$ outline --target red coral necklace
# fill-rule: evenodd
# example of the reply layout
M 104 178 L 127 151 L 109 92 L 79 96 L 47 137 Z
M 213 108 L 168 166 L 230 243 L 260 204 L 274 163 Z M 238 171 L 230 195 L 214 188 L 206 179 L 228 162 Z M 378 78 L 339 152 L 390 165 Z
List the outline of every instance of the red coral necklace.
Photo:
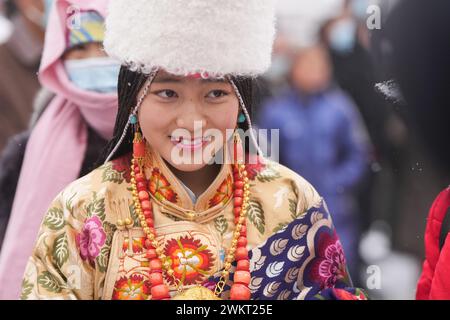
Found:
M 172 277 L 179 293 L 172 299 L 193 300 L 219 300 L 230 273 L 231 264 L 235 259 L 237 263 L 230 292 L 230 300 L 249 300 L 251 296 L 249 285 L 251 277 L 249 269 L 250 265 L 248 256 L 247 243 L 246 218 L 250 191 L 246 167 L 239 159 L 243 159 L 242 145 L 238 133 L 234 134 L 233 140 L 234 146 L 234 161 L 233 165 L 234 179 L 234 202 L 235 228 L 231 245 L 225 259 L 224 268 L 221 272 L 221 277 L 215 287 L 214 291 L 200 285 L 184 290 L 183 284 L 176 276 L 171 264 L 157 240 L 157 236 L 154 227 L 154 218 L 147 180 L 144 173 L 145 143 L 140 134 L 136 133 L 133 143 L 133 157 L 131 161 L 131 180 L 134 205 L 146 237 L 145 244 L 146 250 L 146 256 L 149 260 L 149 279 L 151 286 L 151 295 L 153 300 L 170 300 L 169 287 L 164 283 L 163 270 L 168 277 Z

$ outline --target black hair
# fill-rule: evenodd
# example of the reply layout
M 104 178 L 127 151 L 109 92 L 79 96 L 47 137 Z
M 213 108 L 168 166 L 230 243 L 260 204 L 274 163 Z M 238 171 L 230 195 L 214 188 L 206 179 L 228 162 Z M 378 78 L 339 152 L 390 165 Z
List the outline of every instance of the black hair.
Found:
M 104 149 L 97 164 L 99 165 L 103 163 L 119 141 L 122 135 L 132 110 L 136 106 L 138 99 L 138 94 L 146 82 L 148 76 L 142 73 L 133 71 L 123 65 L 120 70 L 118 81 L 118 112 L 115 124 L 113 136 Z M 239 91 L 245 104 L 246 108 L 249 114 L 252 118 L 252 109 L 259 95 L 259 83 L 256 78 L 244 77 L 231 77 Z M 112 158 L 115 159 L 131 152 L 132 148 L 133 134 L 130 126 L 127 131 L 124 139 Z M 238 124 L 238 128 L 247 131 L 249 126 L 246 122 Z M 246 152 L 249 152 L 249 143 L 245 143 Z
M 17 15 L 18 9 L 16 5 L 13 0 L 8 0 L 4 2 L 5 14 L 5 16 L 8 18 L 12 18 L 16 13 Z
M 450 114 L 449 102 L 450 98 L 450 43 L 449 39 L 450 31 L 450 4 L 448 0 L 432 1 L 428 6 L 423 6 L 423 2 L 416 0 L 411 0 L 399 4 L 388 18 L 385 31 L 392 46 L 391 60 L 392 70 L 407 103 L 408 117 L 412 126 L 421 135 L 437 164 L 441 164 L 447 175 L 450 171 L 450 150 L 449 146 L 450 128 L 449 124 Z

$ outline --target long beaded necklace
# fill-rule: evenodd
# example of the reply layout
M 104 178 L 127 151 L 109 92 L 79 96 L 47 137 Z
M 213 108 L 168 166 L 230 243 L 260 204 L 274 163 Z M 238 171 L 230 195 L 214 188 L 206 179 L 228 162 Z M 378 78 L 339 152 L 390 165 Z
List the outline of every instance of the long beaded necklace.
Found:
M 249 300 L 251 296 L 249 285 L 251 277 L 249 269 L 250 265 L 248 256 L 247 243 L 246 217 L 250 193 L 246 167 L 239 159 L 242 159 L 242 145 L 238 134 L 234 135 L 234 159 L 233 168 L 234 178 L 233 199 L 234 207 L 233 211 L 235 218 L 235 229 L 229 250 L 227 254 L 221 276 L 215 287 L 214 291 L 200 285 L 184 290 L 183 284 L 176 276 L 171 264 L 158 241 L 154 225 L 154 217 L 146 178 L 143 170 L 145 153 L 145 143 L 137 130 L 133 143 L 133 157 L 131 161 L 131 178 L 133 201 L 137 214 L 146 237 L 145 243 L 146 257 L 149 261 L 149 279 L 151 286 L 151 295 L 154 300 L 170 300 L 169 287 L 164 283 L 163 270 L 167 276 L 172 278 L 179 293 L 172 299 L 187 300 L 219 300 L 229 275 L 232 262 L 236 259 L 237 263 L 230 292 L 230 300 Z

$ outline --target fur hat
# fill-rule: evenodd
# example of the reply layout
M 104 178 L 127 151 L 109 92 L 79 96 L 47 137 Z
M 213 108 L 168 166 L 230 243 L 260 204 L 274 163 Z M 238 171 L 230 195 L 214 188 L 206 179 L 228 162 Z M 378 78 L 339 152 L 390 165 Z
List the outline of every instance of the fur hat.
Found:
M 270 67 L 273 43 L 275 35 L 275 0 L 115 0 L 111 0 L 106 21 L 106 31 L 104 45 L 106 52 L 112 57 L 117 59 L 132 70 L 147 73 L 161 68 L 170 73 L 182 76 L 197 73 L 208 76 L 222 76 L 227 75 L 255 77 L 263 73 Z

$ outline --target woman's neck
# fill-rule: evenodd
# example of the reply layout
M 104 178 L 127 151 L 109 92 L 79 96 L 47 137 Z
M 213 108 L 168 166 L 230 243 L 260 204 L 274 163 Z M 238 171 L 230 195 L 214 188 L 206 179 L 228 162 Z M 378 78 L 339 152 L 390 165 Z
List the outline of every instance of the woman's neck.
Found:
M 215 163 L 208 165 L 204 166 L 202 169 L 190 172 L 182 171 L 175 168 L 171 164 L 164 160 L 169 168 L 180 181 L 194 193 L 197 197 L 203 193 L 212 183 L 219 173 L 221 169 L 221 164 Z

